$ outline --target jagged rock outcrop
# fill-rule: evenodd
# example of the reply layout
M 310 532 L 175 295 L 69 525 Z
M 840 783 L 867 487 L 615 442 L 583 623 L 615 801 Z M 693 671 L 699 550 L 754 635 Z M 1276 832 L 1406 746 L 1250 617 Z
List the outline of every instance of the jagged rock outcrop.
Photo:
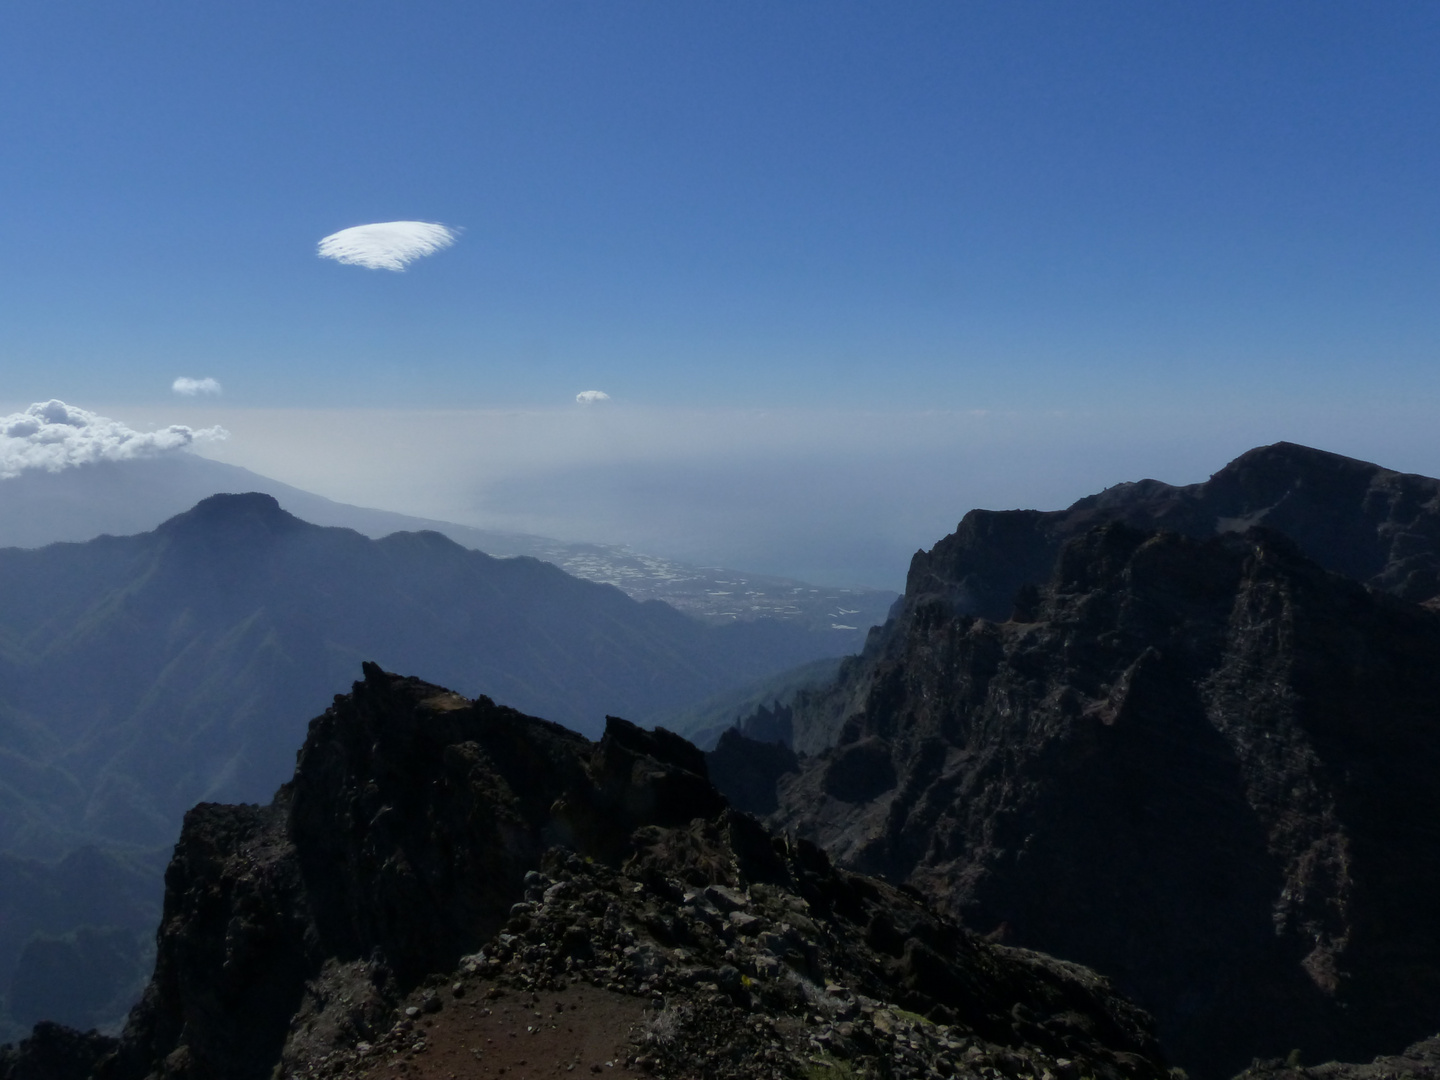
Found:
M 1289 538 L 1266 528 L 1199 539 L 1111 522 L 1064 542 L 1043 587 L 1025 589 L 1005 623 L 965 615 L 925 570 L 972 540 L 942 545 L 917 567 L 902 613 L 844 673 L 828 699 L 843 723 L 838 744 L 780 782 L 781 809 L 771 820 L 824 846 L 843 865 L 918 887 L 971 927 L 1097 968 L 1155 1013 L 1164 1045 L 1178 1064 L 1207 1076 L 1229 1075 L 1257 1056 L 1361 1059 L 1404 1046 L 1440 1026 L 1440 759 L 1440 620 L 1434 613 L 1320 568 Z M 1223 483 L 1244 487 L 1277 447 L 1242 458 Z M 1406 596 L 1424 572 L 1392 560 L 1367 577 L 1393 575 Z M 967 521 L 996 535 L 1022 518 L 971 515 Z M 1409 492 L 1419 481 L 1390 474 L 1366 482 Z M 1204 491 L 1171 491 L 1171 508 L 1203 503 Z M 1025 547 L 1038 533 L 1028 527 L 1006 541 Z
M 746 737 L 759 742 L 772 743 L 778 742 L 788 747 L 793 745 L 793 707 L 777 700 L 767 707 L 763 702 L 748 716 L 741 718 L 735 726 Z
M 155 976 L 130 1021 L 118 1056 L 103 1075 L 138 1076 L 161 1061 L 165 1077 L 264 1077 L 279 1058 L 309 982 L 331 965 L 362 965 L 372 1014 L 386 997 L 432 972 L 447 970 L 498 930 L 545 849 L 558 842 L 596 853 L 613 853 L 639 823 L 688 821 L 696 811 L 719 812 L 724 802 L 703 779 L 703 757 L 689 744 L 613 719 L 601 743 L 481 699 L 475 702 L 415 679 L 399 679 L 367 663 L 364 682 L 312 723 L 292 780 L 268 807 L 203 804 L 189 813 L 170 868 Z M 367 1031 L 363 1009 L 354 1031 Z
M 1440 594 L 1440 480 L 1393 471 L 1374 464 L 1283 441 L 1249 451 L 1199 485 L 1175 486 L 1152 480 L 1120 484 L 1083 499 L 1062 512 L 971 510 L 952 534 L 913 559 L 907 582 L 906 597 L 943 596 L 958 611 L 1002 621 L 1010 616 L 1019 589 L 1046 581 L 1063 542 L 1107 521 L 1122 521 L 1140 528 L 1160 528 L 1200 538 L 1262 526 L 1284 533 L 1320 566 L 1419 604 Z
M 1141 529 L 1163 529 L 1199 539 L 1264 527 L 1288 536 L 1304 555 L 1324 568 L 1381 591 L 1434 608 L 1440 607 L 1440 479 L 1404 473 L 1318 449 L 1283 442 L 1250 450 L 1198 485 L 1176 486 L 1150 479 L 1116 485 L 1056 512 L 971 510 L 954 531 L 911 559 L 905 594 L 891 612 L 898 617 L 920 604 L 941 603 L 954 614 L 980 616 L 993 621 L 1031 621 L 1038 588 L 1048 581 L 1064 543 L 1110 521 L 1120 521 Z M 870 631 L 862 657 L 846 658 L 831 685 L 797 695 L 787 740 L 798 752 L 814 754 L 834 744 L 847 718 L 864 709 L 872 686 L 870 657 L 883 648 L 892 620 Z
M 556 725 L 366 665 L 364 681 L 312 722 L 292 780 L 268 807 L 203 804 L 190 812 L 169 870 L 156 973 L 120 1040 L 88 1044 L 94 1075 L 102 1080 L 239 1080 L 276 1076 L 364 1074 L 381 1051 L 397 1063 L 425 1050 L 412 1018 L 442 1008 L 434 986 L 532 988 L 586 979 L 666 1011 L 663 1040 L 634 1048 L 632 1062 L 664 1076 L 801 1076 L 820 1052 L 906 1077 L 924 1077 L 942 1057 L 959 1076 L 1001 1066 L 1015 1075 L 1161 1078 L 1166 1073 L 1143 1015 L 1085 969 L 978 939 L 901 890 L 833 866 L 817 848 L 774 838 L 752 818 L 731 810 L 705 777 L 704 755 L 679 737 L 612 719 L 598 744 Z M 0 1054 L 0 1079 L 28 1080 L 40 1050 L 71 1052 L 76 1044 L 38 1030 L 32 1045 Z M 763 1030 L 767 1055 L 739 1054 Z
M 906 593 L 892 611 L 892 616 L 922 600 L 941 600 L 954 612 L 1003 622 L 1014 615 L 1024 622 L 1038 587 L 1047 581 L 1063 543 L 1109 521 L 1121 521 L 1139 528 L 1162 528 L 1200 539 L 1261 525 L 1282 532 L 1322 567 L 1418 603 L 1440 606 L 1440 480 L 1400 472 L 1328 452 L 1283 442 L 1248 451 L 1201 484 L 1175 486 L 1151 479 L 1115 485 L 1059 511 L 971 509 L 953 531 L 928 551 L 915 552 L 908 572 Z M 787 742 L 800 752 L 814 753 L 833 745 L 846 718 L 861 709 L 870 688 L 867 664 L 854 658 L 843 661 L 839 677 L 828 686 L 799 694 Z M 879 627 L 870 630 L 864 652 L 873 653 L 885 632 Z
M 778 808 L 777 785 L 781 777 L 799 771 L 799 759 L 783 741 L 764 741 L 747 735 L 737 726 L 723 733 L 714 749 L 705 754 L 710 780 L 736 809 L 762 816 L 773 812 Z

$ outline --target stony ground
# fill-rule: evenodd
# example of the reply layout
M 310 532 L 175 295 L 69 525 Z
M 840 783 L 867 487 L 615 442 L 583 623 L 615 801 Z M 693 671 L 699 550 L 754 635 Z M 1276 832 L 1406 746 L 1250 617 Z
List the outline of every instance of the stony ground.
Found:
M 418 999 L 416 1015 L 399 1020 L 389 1033 L 375 1044 L 362 1044 L 356 1056 L 342 1064 L 340 1074 L 380 1079 L 401 1076 L 426 1080 L 447 1080 L 462 1077 L 506 1077 L 511 1080 L 579 1074 L 586 1076 L 635 1077 L 641 1072 L 628 1064 L 633 1034 L 645 1021 L 645 1003 L 634 997 L 579 983 L 553 988 L 544 994 L 508 992 L 477 979 L 461 980 Z
M 1154 1075 L 1155 1070 L 1138 1058 L 1079 1061 L 1022 1044 L 1007 1047 L 981 1037 L 964 1022 L 937 1022 L 861 992 L 865 976 L 806 913 L 804 902 L 788 892 L 753 884 L 743 888 L 649 879 L 639 865 L 621 873 L 572 856 L 555 860 L 527 880 L 527 900 L 516 905 L 505 931 L 453 973 L 431 978 L 388 1014 L 389 1025 L 366 1025 L 381 1035 L 290 1056 L 283 1076 L 449 1080 L 467 1077 L 544 1078 L 567 1074 L 751 1080 L 789 1077 L 798 1080 L 924 1080 L 951 1076 L 993 1080 L 1078 1080 L 1082 1076 Z M 1015 1006 L 1017 1031 L 1026 1020 L 1024 1006 Z
M 1235 1080 L 1440 1080 L 1440 1035 L 1413 1044 L 1400 1054 L 1379 1056 L 1369 1063 L 1353 1063 L 1331 1062 L 1310 1066 L 1279 1060 L 1258 1061 Z

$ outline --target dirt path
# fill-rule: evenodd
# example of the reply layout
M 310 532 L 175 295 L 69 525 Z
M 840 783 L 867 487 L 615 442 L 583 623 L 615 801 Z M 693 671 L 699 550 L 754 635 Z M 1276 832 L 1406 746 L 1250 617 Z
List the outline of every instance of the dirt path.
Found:
M 632 1031 L 643 1019 L 644 1004 L 641 1000 L 581 983 L 535 996 L 512 991 L 493 1001 L 479 995 L 455 999 L 448 990 L 442 994 L 443 1008 L 437 1013 L 416 1015 L 409 1048 L 398 1052 L 376 1049 L 385 1055 L 363 1074 L 372 1080 L 393 1080 L 396 1076 L 432 1080 L 503 1076 L 508 1080 L 535 1080 L 559 1076 L 633 1078 L 643 1074 L 622 1064 Z

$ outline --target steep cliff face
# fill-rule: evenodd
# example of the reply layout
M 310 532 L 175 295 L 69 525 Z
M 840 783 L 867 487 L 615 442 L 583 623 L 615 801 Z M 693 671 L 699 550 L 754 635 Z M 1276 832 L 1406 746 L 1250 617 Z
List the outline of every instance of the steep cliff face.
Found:
M 1048 581 L 1064 544 L 1101 525 L 1117 521 L 1143 529 L 1162 529 L 1198 539 L 1240 533 L 1256 525 L 1284 534 L 1317 565 L 1394 596 L 1440 608 L 1440 480 L 1396 471 L 1340 455 L 1284 442 L 1250 450 L 1199 485 L 1175 486 L 1152 480 L 1118 484 L 1058 512 L 970 510 L 952 533 L 912 558 L 906 592 L 892 611 L 904 623 L 907 611 L 937 603 L 953 614 L 979 616 L 995 622 L 1029 620 L 1037 589 Z M 883 652 L 893 627 L 889 624 L 871 630 L 861 657 L 843 660 L 838 678 L 824 687 L 797 694 L 789 741 L 798 752 L 816 753 L 834 744 L 847 718 L 864 709 L 875 671 L 869 660 Z
M 366 665 L 364 681 L 312 723 L 291 781 L 268 807 L 203 804 L 190 812 L 169 870 L 155 975 L 120 1040 L 86 1039 L 47 1027 L 19 1047 L 0 1050 L 0 1079 L 26 1080 L 59 1061 L 69 1076 L 122 1080 L 249 1080 L 275 1076 L 362 1076 L 395 1062 L 424 1071 L 425 1038 L 446 986 L 451 1015 L 509 992 L 559 992 L 576 980 L 645 1003 L 652 1021 L 619 1064 L 667 1076 L 800 1077 L 822 1053 L 827 1069 L 856 1067 L 919 1080 L 944 1060 L 949 1072 L 977 1076 L 998 1064 L 1033 1075 L 1160 1079 L 1166 1073 L 1144 1015 L 1084 969 L 978 939 L 897 888 L 834 867 L 818 848 L 774 838 L 752 818 L 731 810 L 707 780 L 704 756 L 681 738 L 611 718 L 598 744 L 553 724 Z
M 848 867 L 911 883 L 974 928 L 1096 967 L 1156 1014 L 1163 1043 L 1180 1065 L 1214 1077 L 1300 1046 L 1308 1060 L 1390 1052 L 1440 1027 L 1440 785 L 1440 618 L 1326 571 L 1276 531 L 1257 529 L 1200 540 L 1113 522 L 1065 542 L 1045 587 L 1021 590 L 1010 621 L 999 623 L 956 612 L 954 596 L 913 576 L 904 611 L 830 694 L 845 705 L 838 744 L 780 783 L 780 810 L 772 820 L 817 842 Z M 1163 518 L 1197 495 L 1174 492 Z

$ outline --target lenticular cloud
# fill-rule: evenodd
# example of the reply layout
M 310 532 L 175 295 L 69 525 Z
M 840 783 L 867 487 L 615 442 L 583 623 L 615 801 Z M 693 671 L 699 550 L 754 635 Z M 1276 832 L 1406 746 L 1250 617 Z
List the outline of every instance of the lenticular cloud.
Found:
M 23 412 L 0 417 L 0 479 L 12 478 L 28 470 L 62 471 L 68 467 L 102 461 L 115 461 L 154 456 L 199 442 L 226 439 L 229 433 L 219 426 L 197 430 L 179 424 L 151 432 L 138 432 L 117 421 L 53 399 L 32 405 Z
M 458 236 L 459 231 L 440 224 L 413 221 L 396 221 L 355 226 L 326 236 L 318 244 L 318 255 L 344 264 L 402 272 L 410 262 L 451 246 Z
M 222 391 L 221 385 L 216 379 L 208 377 L 200 379 L 196 379 L 182 376 L 175 379 L 172 385 L 172 391 L 183 396 L 210 395 L 219 395 Z

